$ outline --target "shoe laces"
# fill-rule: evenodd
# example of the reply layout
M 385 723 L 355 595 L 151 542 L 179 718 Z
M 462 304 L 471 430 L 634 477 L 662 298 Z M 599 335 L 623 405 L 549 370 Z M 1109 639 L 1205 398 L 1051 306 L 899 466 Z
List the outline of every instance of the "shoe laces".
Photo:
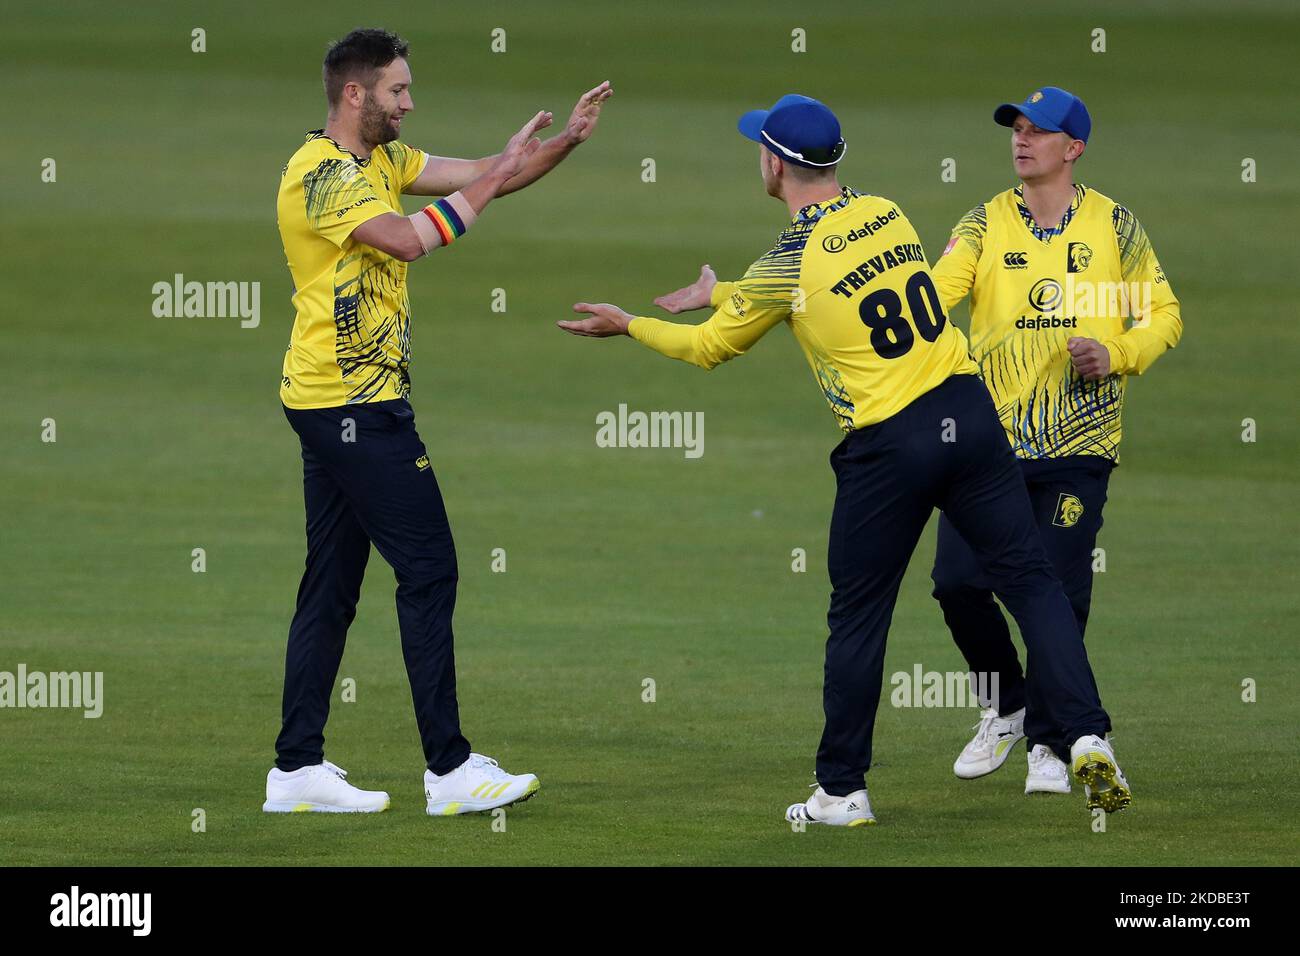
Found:
M 971 727 L 978 731 L 972 743 L 976 749 L 987 748 L 994 721 L 1000 716 L 996 708 L 988 708 L 980 713 L 981 720 L 978 724 Z
M 345 779 L 347 775 L 347 772 L 335 764 L 329 761 L 323 760 L 321 766 L 326 770 L 334 774 L 341 779 Z
M 510 775 L 500 769 L 498 761 L 487 756 L 471 752 L 468 763 L 471 770 L 478 770 L 491 779 L 502 780 Z

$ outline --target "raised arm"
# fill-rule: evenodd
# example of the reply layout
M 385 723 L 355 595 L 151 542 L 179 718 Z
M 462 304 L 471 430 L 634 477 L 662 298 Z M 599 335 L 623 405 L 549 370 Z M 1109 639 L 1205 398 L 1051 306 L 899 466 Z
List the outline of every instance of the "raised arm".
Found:
M 350 234 L 355 240 L 380 250 L 402 261 L 411 262 L 440 246 L 449 245 L 464 233 L 493 198 L 500 194 L 501 187 L 519 172 L 541 148 L 541 141 L 532 136 L 535 131 L 549 125 L 552 115 L 544 111 L 538 113 L 510 139 L 501 153 L 494 157 L 492 163 L 464 187 L 433 203 L 411 216 L 391 212 L 368 219 L 357 226 Z
M 605 81 L 580 97 L 563 131 L 542 144 L 519 171 L 499 187 L 496 195 L 502 196 L 526 187 L 546 174 L 589 137 L 596 127 L 602 105 L 613 93 L 609 82 Z M 430 156 L 421 174 L 403 191 L 409 194 L 446 196 L 463 189 L 486 173 L 500 157 L 495 155 L 476 159 Z

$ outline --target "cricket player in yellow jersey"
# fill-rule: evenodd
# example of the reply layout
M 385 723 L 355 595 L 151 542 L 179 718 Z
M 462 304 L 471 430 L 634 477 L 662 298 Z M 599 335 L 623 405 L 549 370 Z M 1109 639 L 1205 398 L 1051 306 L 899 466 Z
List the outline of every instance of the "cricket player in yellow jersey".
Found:
M 1063 89 L 1043 86 L 1020 104 L 1003 104 L 994 113 L 995 122 L 1010 128 L 1013 165 L 1021 183 L 973 209 L 959 221 L 932 273 L 945 310 L 970 295 L 970 344 L 1025 480 L 1043 544 L 1068 594 L 1081 634 L 1086 626 L 1091 598 L 1093 553 L 1111 472 L 1117 463 L 1127 376 L 1141 374 L 1182 336 L 1179 305 L 1142 227 L 1127 208 L 1074 180 L 1074 169 L 1090 136 L 1091 120 L 1083 101 Z M 957 777 L 974 778 L 996 770 L 1022 735 L 1029 753 L 1025 793 L 1069 793 L 1069 742 L 1048 716 L 1052 701 L 1032 660 L 1024 676 L 1006 623 L 969 539 L 949 520 L 940 519 L 933 589 L 955 640 L 975 674 L 998 674 L 999 700 L 986 702 L 976 734 L 953 764 Z
M 1111 810 L 1129 798 L 1122 774 L 1099 737 L 1107 725 L 1070 605 L 1041 547 L 1020 473 L 961 332 L 946 317 L 916 232 L 896 202 L 839 185 L 835 170 L 846 149 L 838 120 L 823 103 L 791 93 L 768 110 L 751 111 L 738 122 L 742 134 L 760 143 L 760 169 L 767 194 L 783 201 L 793 218 L 770 249 L 737 282 L 719 282 L 707 265 L 696 282 L 655 301 L 671 314 L 712 306 L 712 316 L 695 327 L 629 314 L 614 305 L 578 303 L 574 309 L 590 317 L 558 323 L 573 334 L 597 337 L 628 335 L 659 353 L 708 369 L 740 355 L 779 323 L 790 327 L 845 437 L 830 457 L 838 488 L 830 527 L 828 567 L 833 588 L 828 621 L 823 700 L 826 722 L 816 760 L 817 789 L 808 800 L 788 806 L 785 819 L 853 827 L 874 822 L 865 782 L 882 679 L 885 640 L 902 576 L 927 520 L 939 507 L 975 546 L 997 592 L 1024 632 L 1034 665 L 1050 688 L 1052 719 L 1080 755 L 1080 773 L 1110 795 Z
M 423 779 L 427 814 L 438 816 L 493 809 L 528 798 L 540 787 L 534 774 L 507 774 L 493 759 L 472 752 L 459 726 L 452 627 L 458 569 L 451 531 L 427 450 L 416 431 L 410 401 L 410 308 L 406 285 L 407 263 L 460 239 L 492 199 L 522 188 L 545 174 L 591 134 L 611 87 L 604 83 L 581 96 L 563 132 L 543 143 L 532 134 L 550 124 L 552 114 L 540 111 L 494 156 L 473 160 L 437 157 L 398 142 L 402 119 L 413 107 L 407 43 L 383 30 L 356 30 L 330 47 L 322 69 L 329 110 L 326 128 L 311 132 L 283 170 L 277 207 L 279 228 L 293 281 L 296 316 L 283 365 L 280 394 L 286 416 L 301 440 L 308 552 L 288 641 L 281 726 L 275 766 L 267 776 L 266 812 L 373 812 L 388 808 L 389 794 L 353 787 L 338 766 L 324 759 L 324 731 L 331 695 L 372 544 L 395 570 L 401 640 L 426 766 Z M 401 194 L 442 197 L 409 217 L 402 212 Z

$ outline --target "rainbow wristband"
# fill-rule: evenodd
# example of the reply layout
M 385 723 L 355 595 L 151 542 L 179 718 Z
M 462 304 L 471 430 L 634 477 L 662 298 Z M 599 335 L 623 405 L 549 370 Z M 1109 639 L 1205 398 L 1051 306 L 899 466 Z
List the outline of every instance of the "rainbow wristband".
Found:
M 466 230 L 464 222 L 450 203 L 445 199 L 440 199 L 425 207 L 422 212 L 432 223 L 439 234 L 443 245 L 449 245 L 458 238 L 463 235 Z
M 420 238 L 426 254 L 439 246 L 449 245 L 464 234 L 476 218 L 473 208 L 459 191 L 427 206 L 410 218 Z

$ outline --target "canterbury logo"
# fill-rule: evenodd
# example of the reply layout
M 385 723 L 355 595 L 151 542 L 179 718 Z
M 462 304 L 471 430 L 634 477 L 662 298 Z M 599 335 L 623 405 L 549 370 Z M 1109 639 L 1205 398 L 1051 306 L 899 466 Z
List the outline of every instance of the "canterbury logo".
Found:
M 422 455 L 415 462 L 417 469 L 422 471 L 430 467 L 430 462 L 427 456 Z
M 1059 497 L 1053 521 L 1053 525 L 1065 528 L 1074 527 L 1084 512 L 1084 506 L 1078 498 L 1070 494 L 1062 493 Z
M 478 798 L 489 799 L 495 799 L 503 794 L 505 790 L 509 787 L 510 783 L 508 781 L 499 785 L 491 782 L 481 784 L 471 792 L 471 796 Z
M 1011 269 L 1020 269 L 1027 268 L 1027 252 L 1006 252 L 1003 257 L 1004 267 Z

